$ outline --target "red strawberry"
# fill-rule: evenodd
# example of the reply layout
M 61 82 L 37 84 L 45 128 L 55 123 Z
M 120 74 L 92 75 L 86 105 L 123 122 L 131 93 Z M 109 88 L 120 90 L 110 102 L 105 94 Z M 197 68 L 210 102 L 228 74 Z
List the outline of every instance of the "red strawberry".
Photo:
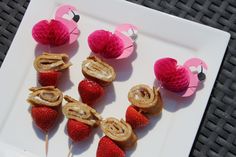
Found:
M 90 126 L 83 123 L 82 122 L 71 119 L 69 119 L 67 123 L 67 131 L 70 138 L 75 142 L 77 142 L 83 140 L 89 136 L 92 130 Z
M 79 83 L 78 88 L 79 93 L 82 100 L 82 102 L 87 103 L 85 104 L 91 105 L 99 98 L 103 95 L 104 91 L 103 87 L 102 87 L 97 83 L 93 81 L 85 79 L 86 80 L 83 80 Z
M 39 72 L 38 75 L 38 82 L 43 86 L 56 86 L 60 76 L 60 72 L 52 71 L 42 71 L 44 72 Z
M 131 106 L 128 107 L 126 111 L 126 122 L 127 122 L 131 125 L 133 129 L 143 127 L 147 125 L 148 123 L 149 125 L 149 120 L 146 116 L 136 110 L 138 109 L 136 108 L 135 107 L 131 105 Z
M 109 138 L 106 136 L 105 136 L 101 138 L 99 142 L 96 154 L 96 157 L 125 157 L 125 152 L 119 147 Z
M 52 128 L 56 121 L 59 115 L 58 111 L 57 110 L 57 109 L 52 108 L 45 106 L 36 106 L 31 108 L 31 115 L 33 119 L 33 120 L 37 127 L 39 127 L 42 131 L 46 133 L 47 132 Z

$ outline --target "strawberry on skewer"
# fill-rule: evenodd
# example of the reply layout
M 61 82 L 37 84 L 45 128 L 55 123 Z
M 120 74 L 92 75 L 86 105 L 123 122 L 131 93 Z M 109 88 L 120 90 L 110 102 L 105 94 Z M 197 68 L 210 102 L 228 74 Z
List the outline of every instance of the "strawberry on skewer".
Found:
M 104 93 L 104 90 L 102 86 L 101 86 L 97 83 L 91 80 L 85 79 L 81 81 L 78 86 L 78 91 L 80 95 L 82 102 L 87 104 L 91 106 L 92 105 L 93 105 L 95 101 L 99 99 Z
M 47 86 L 45 87 L 39 87 L 41 88 L 34 87 L 29 89 L 31 92 L 27 100 L 30 104 L 31 106 L 31 116 L 35 125 L 45 134 L 45 147 L 46 157 L 48 153 L 48 133 L 55 125 L 60 115 L 59 113 L 59 109 L 61 105 L 63 99 L 63 95 L 61 91 L 58 89 L 52 86 Z
M 67 124 L 67 132 L 69 137 L 72 141 L 72 142 L 69 147 L 69 151 L 68 156 L 69 157 L 72 155 L 73 143 L 76 143 L 80 141 L 84 140 L 89 137 L 90 134 L 92 130 L 92 127 L 79 121 L 72 119 L 68 119 Z
M 51 128 L 53 128 L 53 127 L 57 120 L 59 116 L 59 114 L 57 110 L 49 107 L 44 106 L 41 106 L 37 107 L 32 107 L 31 111 L 31 115 L 33 120 L 35 124 L 41 131 L 45 133 L 45 147 L 46 157 L 48 153 L 48 133 Z
M 57 86 L 59 78 L 60 78 L 61 72 L 53 71 L 42 71 L 38 72 L 38 81 L 40 85 L 45 86 Z
M 108 117 L 110 118 L 103 119 L 101 122 L 100 126 L 105 136 L 100 139 L 99 143 L 97 148 L 96 157 L 125 157 L 125 150 L 130 148 L 136 145 L 137 139 L 137 137 L 131 126 L 126 122 L 123 119 L 119 120 L 113 117 Z
M 132 105 L 127 108 L 125 116 L 127 121 L 122 120 L 124 119 L 119 120 L 113 117 L 110 117 L 102 120 L 100 126 L 102 130 L 105 135 L 104 137 L 100 139 L 97 149 L 96 157 L 109 157 L 113 156 L 120 157 L 125 157 L 125 153 L 124 150 L 128 149 L 136 145 L 138 138 L 135 133 L 133 129 L 145 127 L 149 124 L 149 119 L 145 115 L 160 115 L 163 107 L 163 103 L 162 98 L 159 91 L 159 88 L 154 88 L 156 87 L 150 88 L 148 85 L 140 84 L 131 88 L 128 94 L 128 99 Z
M 31 108 L 31 115 L 33 120 L 35 124 L 42 132 L 47 133 L 54 125 L 59 115 L 59 113 L 57 109 L 49 107 L 43 105 L 41 106 L 35 106 Z
M 96 157 L 125 157 L 125 152 L 114 142 L 109 138 L 107 136 L 103 136 L 100 140 L 98 146 L 96 154 Z
M 148 117 L 147 117 L 143 114 L 141 112 L 141 110 L 140 110 L 136 107 L 132 105 L 131 105 L 127 108 L 126 113 L 126 122 L 128 122 L 131 126 L 133 129 L 138 128 L 144 127 L 149 124 L 149 120 Z
M 149 120 L 147 116 L 145 115 L 158 115 L 162 112 L 163 104 L 162 98 L 160 93 L 159 88 L 155 88 L 155 87 L 152 88 L 147 85 L 143 84 L 138 84 L 140 85 L 133 86 L 130 90 L 128 94 L 128 99 L 129 101 L 132 105 L 129 106 L 126 111 L 126 122 L 128 122 L 132 127 L 134 129 L 143 127 L 149 124 Z
M 73 142 L 78 142 L 83 140 L 87 138 L 90 134 L 92 130 L 91 126 L 88 125 L 76 120 L 72 119 L 68 119 L 67 126 L 67 132 L 70 138 Z
M 97 111 L 86 104 L 85 104 L 72 98 L 71 97 L 66 95 L 64 98 L 68 103 L 65 105 L 63 107 L 62 111 L 64 115 L 68 118 L 67 127 L 67 131 L 68 135 L 72 141 L 71 145 L 69 146 L 69 150 L 68 157 L 70 157 L 72 153 L 72 151 L 73 143 L 78 142 L 84 140 L 89 137 L 93 127 L 97 127 L 102 119 L 99 113 L 95 112 Z
M 36 57 L 34 61 L 34 67 L 38 73 L 38 81 L 40 85 L 45 86 L 54 86 L 56 87 L 61 74 L 65 69 L 69 68 L 72 65 L 69 61 L 68 63 L 69 57 L 67 54 L 56 54 L 48 53 L 44 52 L 44 53 Z

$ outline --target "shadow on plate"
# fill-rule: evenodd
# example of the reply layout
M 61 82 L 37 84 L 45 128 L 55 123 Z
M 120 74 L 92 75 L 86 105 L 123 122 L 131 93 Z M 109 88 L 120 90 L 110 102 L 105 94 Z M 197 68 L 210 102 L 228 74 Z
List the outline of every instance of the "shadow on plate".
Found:
M 112 84 L 106 87 L 104 87 L 104 95 L 99 99 L 98 99 L 92 107 L 94 107 L 95 108 L 97 112 L 101 114 L 105 107 L 110 104 L 114 102 L 116 100 L 116 96 L 114 88 L 114 85 Z
M 114 60 L 110 59 L 110 60 L 108 59 L 104 60 L 114 68 L 116 73 L 116 77 L 115 81 L 121 82 L 124 81 L 128 80 L 131 76 L 133 71 L 132 63 L 137 57 L 137 50 L 136 52 L 137 46 L 135 46 L 135 49 L 133 53 L 128 57 L 127 58 Z
M 65 53 L 69 55 L 69 58 L 71 58 L 79 51 L 78 48 L 79 50 L 79 45 L 78 41 L 77 41 L 73 43 L 68 45 L 68 44 L 60 46 L 55 47 L 51 47 L 48 45 L 37 44 L 35 48 L 35 56 L 37 56 L 43 53 L 44 52 L 57 53 L 55 54 Z
M 158 114 L 160 115 L 152 115 L 148 116 L 149 118 L 149 124 L 146 126 L 142 128 L 135 129 L 135 132 L 139 141 L 141 139 L 146 135 L 147 135 L 149 131 L 153 129 L 161 118 L 162 117 L 162 113 Z M 136 144 L 135 146 L 130 149 L 126 151 L 126 156 L 129 157 L 131 156 L 134 151 L 135 151 L 136 147 L 138 147 L 138 144 Z M 138 141 L 136 142 L 138 143 Z
M 193 101 L 196 97 L 196 93 L 189 97 L 181 97 L 176 94 L 177 93 L 171 92 L 170 91 L 163 89 L 165 88 L 160 88 L 160 92 L 163 100 L 164 105 L 164 109 L 170 112 L 175 112 L 179 110 L 180 109 L 187 107 L 192 104 Z M 204 84 L 202 83 L 200 83 L 196 92 L 197 92 L 203 88 L 204 86 Z M 154 86 L 156 87 L 160 87 L 160 85 L 156 79 L 154 82 Z
M 63 92 L 67 91 L 68 90 L 74 86 L 74 84 L 70 79 L 70 74 L 69 70 L 71 69 L 66 69 L 66 70 L 62 72 L 62 76 L 60 78 L 58 82 L 58 88 Z
M 149 118 L 149 124 L 143 128 L 139 128 L 135 130 L 136 133 L 138 137 L 138 139 L 144 138 L 143 137 L 148 134 L 148 132 L 154 128 L 158 122 L 158 120 L 159 122 L 162 116 L 162 113 L 158 114 L 160 115 L 150 115 L 146 116 Z

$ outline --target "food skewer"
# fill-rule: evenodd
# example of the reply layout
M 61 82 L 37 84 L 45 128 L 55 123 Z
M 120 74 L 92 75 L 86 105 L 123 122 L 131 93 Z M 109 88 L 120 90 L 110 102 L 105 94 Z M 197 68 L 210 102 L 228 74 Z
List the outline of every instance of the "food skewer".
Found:
M 64 98 L 68 103 L 67 104 L 63 106 L 62 111 L 66 118 L 67 117 L 68 118 L 67 125 L 67 131 L 69 138 L 70 136 L 71 143 L 69 146 L 69 150 L 68 157 L 70 157 L 72 154 L 73 156 L 72 151 L 74 143 L 85 140 L 87 138 L 88 138 L 92 130 L 92 128 L 99 126 L 102 119 L 102 118 L 99 113 L 96 112 L 96 110 L 86 104 L 74 99 L 71 97 L 67 95 L 65 95 Z
M 45 134 L 45 151 L 46 157 L 47 157 L 48 154 L 49 138 L 48 134 L 50 130 L 54 127 L 60 115 L 59 114 L 59 110 L 63 99 L 63 95 L 61 91 L 53 86 L 48 86 L 44 87 L 33 87 L 29 89 L 31 92 L 27 100 L 31 106 L 31 116 L 35 125 Z

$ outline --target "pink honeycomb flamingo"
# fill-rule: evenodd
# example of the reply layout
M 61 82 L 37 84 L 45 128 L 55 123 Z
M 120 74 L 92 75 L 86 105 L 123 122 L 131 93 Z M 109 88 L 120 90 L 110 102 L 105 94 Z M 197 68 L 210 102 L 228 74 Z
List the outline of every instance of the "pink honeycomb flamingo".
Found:
M 207 66 L 205 62 L 198 58 L 192 58 L 186 61 L 183 66 L 179 65 L 177 65 L 177 61 L 175 59 L 171 58 L 163 58 L 156 61 L 154 67 L 154 72 L 157 79 L 164 88 L 170 91 L 177 93 L 182 97 L 188 97 L 194 94 L 196 91 L 199 85 L 200 81 L 202 81 L 205 79 L 205 75 L 203 72 L 203 68 L 207 70 Z M 201 65 L 201 72 L 198 73 L 191 71 L 191 67 L 197 68 Z
M 80 33 L 76 22 L 78 22 L 80 17 L 74 13 L 77 12 L 77 11 L 75 7 L 68 5 L 62 5 L 58 7 L 58 8 L 55 15 L 55 19 L 47 20 L 42 20 L 33 26 L 32 33 L 33 38 L 39 43 L 41 44 L 53 46 L 58 46 L 66 44 L 70 44 L 76 41 Z M 70 13 L 74 15 L 73 16 L 72 18 L 66 19 L 65 17 L 69 15 Z
M 104 30 L 97 30 L 91 33 L 88 38 L 88 44 L 92 52 L 96 53 L 105 58 L 114 59 L 121 59 L 126 58 L 132 54 L 134 52 L 135 46 L 134 42 L 136 37 L 137 29 L 136 27 L 130 24 L 123 24 L 118 26 L 117 26 L 114 32 L 114 33 Z

